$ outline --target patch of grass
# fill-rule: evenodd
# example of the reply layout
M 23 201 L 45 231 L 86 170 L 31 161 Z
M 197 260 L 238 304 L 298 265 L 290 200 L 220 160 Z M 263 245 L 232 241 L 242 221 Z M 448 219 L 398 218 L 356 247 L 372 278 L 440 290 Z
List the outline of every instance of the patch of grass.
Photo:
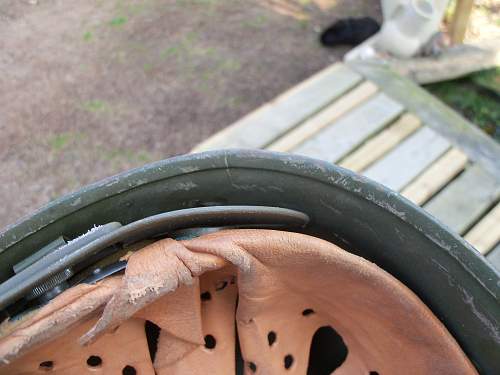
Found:
M 108 111 L 110 107 L 109 108 L 109 104 L 101 100 L 95 99 L 94 100 L 90 100 L 82 103 L 81 107 L 85 110 L 89 112 L 95 113 Z
M 93 36 L 93 34 L 89 31 L 88 31 L 84 33 L 83 37 L 84 41 L 88 42 L 92 40 Z
M 61 152 L 77 139 L 85 137 L 85 134 L 77 132 L 63 132 L 56 134 L 52 135 L 47 139 L 47 143 L 52 152 Z
M 167 58 L 171 56 L 174 56 L 178 54 L 180 50 L 179 46 L 173 45 L 175 46 L 171 46 L 164 49 L 160 52 L 160 57 L 163 59 Z
M 240 62 L 232 58 L 225 58 L 223 52 L 211 46 L 206 46 L 204 42 L 199 40 L 197 35 L 191 32 L 185 35 L 179 40 L 172 45 L 167 47 L 160 51 L 160 58 L 166 60 L 170 58 L 174 58 L 183 62 L 183 68 L 185 72 L 190 72 L 190 73 L 198 71 L 200 68 L 197 62 L 202 59 L 209 64 L 214 72 L 220 71 L 231 72 L 239 70 L 241 66 Z
M 426 88 L 439 98 L 459 112 L 484 131 L 500 142 L 500 95 L 494 90 L 486 89 L 485 87 L 497 87 L 499 76 L 498 69 L 493 72 L 488 71 L 477 74 L 461 79 L 427 85 Z M 478 79 L 481 85 L 475 84 Z
M 470 76 L 471 79 L 475 84 L 485 88 L 494 92 L 498 95 L 500 95 L 500 68 L 499 67 L 491 69 L 482 71 L 475 73 Z
M 127 22 L 128 20 L 128 18 L 123 16 L 118 16 L 120 17 L 116 17 L 109 22 L 109 25 L 113 27 L 121 26 Z
M 61 133 L 63 134 L 57 134 L 49 138 L 48 142 L 49 146 L 53 151 L 57 152 L 62 150 L 71 140 L 72 139 L 71 134 L 65 133 Z
M 205 54 L 206 50 L 202 48 L 196 46 L 197 38 L 196 33 L 190 32 L 183 36 L 180 40 L 176 42 L 172 45 L 167 47 L 160 51 L 160 58 L 165 59 L 172 57 L 179 58 L 185 60 L 201 54 Z

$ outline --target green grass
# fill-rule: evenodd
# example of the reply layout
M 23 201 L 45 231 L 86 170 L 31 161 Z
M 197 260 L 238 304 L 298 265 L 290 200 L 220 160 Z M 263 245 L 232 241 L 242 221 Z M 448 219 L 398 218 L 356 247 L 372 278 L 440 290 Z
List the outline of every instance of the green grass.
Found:
M 175 56 L 179 54 L 180 52 L 180 47 L 178 46 L 171 46 L 164 49 L 160 52 L 160 57 L 163 59 L 167 58 L 171 56 Z
M 76 140 L 80 139 L 80 140 L 86 137 L 86 135 L 80 132 L 66 131 L 68 132 L 63 132 L 55 134 L 50 135 L 47 140 L 47 143 L 52 152 L 58 153 L 64 150 L 71 144 L 75 142 Z
M 483 87 L 494 92 L 498 95 L 500 95 L 500 68 L 496 68 L 488 70 L 482 71 L 471 75 L 470 78 L 475 84 Z
M 48 141 L 49 145 L 52 150 L 56 152 L 60 151 L 68 145 L 68 144 L 72 139 L 73 138 L 71 134 L 65 133 L 61 133 L 63 134 L 58 134 L 51 137 Z
M 89 112 L 95 113 L 108 111 L 109 109 L 109 104 L 103 101 L 96 99 L 92 100 L 90 100 L 82 103 L 81 107 L 85 110 Z
M 83 37 L 84 41 L 91 41 L 91 40 L 93 36 L 91 32 L 89 31 L 88 31 L 84 33 Z
M 128 19 L 126 18 L 128 17 L 119 16 L 121 17 L 117 17 L 111 20 L 109 24 L 114 27 L 120 26 L 126 23 Z
M 212 46 L 207 46 L 205 42 L 194 32 L 190 32 L 173 41 L 171 45 L 166 46 L 158 51 L 160 59 L 165 64 L 169 64 L 170 62 L 181 63 L 179 71 L 180 76 L 189 79 L 201 80 L 199 88 L 210 88 L 210 85 L 206 86 L 205 84 L 214 80 L 222 75 L 239 71 L 241 68 L 241 63 L 234 58 L 228 57 L 223 49 L 216 48 Z M 146 73 L 157 67 L 146 62 L 143 66 Z M 203 60 L 203 67 L 198 63 Z
M 426 85 L 426 88 L 438 97 L 495 139 L 500 143 L 500 94 L 499 90 L 500 76 L 500 69 L 493 69 L 473 74 L 467 77 L 461 79 Z

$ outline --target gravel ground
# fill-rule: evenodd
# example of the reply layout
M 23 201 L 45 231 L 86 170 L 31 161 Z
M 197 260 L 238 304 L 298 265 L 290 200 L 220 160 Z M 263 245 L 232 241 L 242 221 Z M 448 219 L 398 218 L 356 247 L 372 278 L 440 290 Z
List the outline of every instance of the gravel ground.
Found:
M 317 44 L 318 30 L 341 17 L 368 15 L 380 19 L 380 7 L 371 0 L 143 0 L 139 1 L 69 0 L 3 0 L 0 5 L 0 160 L 4 183 L 0 185 L 0 227 L 13 222 L 51 200 L 87 184 L 130 168 L 187 151 L 200 141 L 331 63 L 340 60 L 346 49 L 326 50 Z

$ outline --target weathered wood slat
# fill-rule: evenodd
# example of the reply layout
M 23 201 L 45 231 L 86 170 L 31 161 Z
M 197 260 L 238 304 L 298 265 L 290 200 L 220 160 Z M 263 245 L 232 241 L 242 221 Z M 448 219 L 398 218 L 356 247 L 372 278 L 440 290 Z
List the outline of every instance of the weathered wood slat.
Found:
M 400 191 L 446 151 L 450 146 L 448 141 L 429 128 L 423 127 L 396 147 L 383 158 L 364 171 L 364 175 L 387 186 L 393 190 Z
M 386 128 L 340 162 L 339 165 L 345 168 L 358 172 L 362 171 L 379 159 L 420 127 L 421 121 L 412 114 L 406 113 L 393 124 Z
M 436 217 L 447 225 L 457 233 L 462 234 L 475 222 L 479 219 L 484 212 L 500 197 L 500 186 L 495 178 L 478 164 L 474 164 L 468 168 L 445 188 L 427 203 L 424 207 L 428 212 Z
M 369 81 L 365 81 L 350 91 L 314 116 L 290 131 L 267 147 L 270 150 L 284 152 L 288 151 L 299 145 L 332 123 L 377 92 L 377 87 Z
M 499 203 L 475 225 L 472 229 L 468 231 L 464 238 L 478 250 L 483 254 L 487 254 L 496 244 L 500 242 L 500 203 Z
M 474 2 L 473 0 L 458 0 L 456 3 L 454 12 L 450 27 L 450 34 L 451 40 L 453 44 L 458 44 L 463 42 L 466 32 L 469 21 L 470 16 L 473 8 Z
M 420 87 L 410 80 L 395 73 L 385 66 L 377 62 L 360 61 L 348 63 L 350 67 L 357 71 L 383 89 L 384 93 L 394 98 L 423 121 L 426 124 L 468 155 L 469 159 L 481 165 L 500 181 L 500 145 L 482 131 L 424 89 Z
M 467 161 L 467 156 L 462 152 L 455 148 L 448 151 L 435 162 L 412 182 L 402 190 L 401 194 L 413 202 L 418 205 L 422 205 L 441 189 L 459 173 L 465 168 Z
M 494 266 L 499 272 L 500 270 L 500 244 L 498 244 L 494 249 L 487 254 L 487 258 Z
M 299 146 L 292 151 L 295 153 L 329 161 L 336 162 L 346 155 L 362 143 L 366 139 L 377 132 L 391 122 L 402 113 L 404 107 L 380 92 L 370 99 L 341 118 L 336 122 Z
M 342 64 L 335 64 L 319 73 L 283 94 L 267 104 L 252 112 L 237 122 L 212 136 L 191 151 L 197 152 L 215 149 L 230 148 L 263 148 L 284 133 L 320 110 L 360 82 L 362 77 Z

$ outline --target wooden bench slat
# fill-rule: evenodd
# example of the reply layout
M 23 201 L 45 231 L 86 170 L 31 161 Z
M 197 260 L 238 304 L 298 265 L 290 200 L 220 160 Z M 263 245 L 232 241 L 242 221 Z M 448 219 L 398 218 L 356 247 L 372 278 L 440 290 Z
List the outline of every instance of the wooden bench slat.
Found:
M 404 105 L 409 112 L 413 113 L 422 120 L 422 122 L 440 134 L 456 147 L 466 153 L 470 159 L 481 165 L 500 181 L 500 144 L 451 108 L 407 77 L 403 77 L 392 70 L 387 65 L 364 60 L 366 61 L 350 61 L 349 66 L 377 85 L 385 93 Z
M 400 115 L 404 109 L 400 104 L 386 96 L 385 94 L 379 93 L 351 111 L 330 126 L 318 133 L 312 138 L 306 141 L 292 152 L 329 161 L 336 162 L 346 155 L 362 143 L 367 138 L 376 133 Z
M 500 203 L 499 203 L 475 225 L 472 229 L 468 231 L 464 238 L 478 250 L 483 254 L 487 254 L 496 244 L 500 242 Z
M 426 127 L 423 127 L 401 143 L 383 158 L 364 171 L 364 175 L 378 182 L 383 184 L 396 191 L 400 191 L 432 163 L 444 153 L 450 147 L 450 143 L 431 129 Z
M 455 148 L 448 151 L 412 182 L 402 190 L 401 194 L 416 204 L 421 206 L 465 168 L 468 160 L 466 154 Z
M 339 165 L 345 168 L 350 169 L 356 172 L 360 172 L 365 169 L 383 156 L 420 127 L 421 123 L 419 119 L 412 114 L 406 113 L 392 125 L 385 129 L 368 141 L 355 151 L 342 160 Z
M 284 152 L 288 151 L 299 145 L 332 123 L 377 92 L 377 87 L 369 81 L 365 81 L 353 89 L 311 118 L 290 131 L 267 147 L 270 150 Z
M 487 254 L 487 258 L 499 272 L 500 270 L 500 244 L 498 244 L 494 249 Z
M 213 149 L 232 148 L 263 148 L 284 133 L 320 110 L 356 85 L 362 80 L 361 76 L 342 64 L 336 64 L 331 66 L 291 89 L 267 104 L 252 112 L 235 123 L 212 136 L 194 148 L 191 152 L 199 152 Z
M 490 174 L 478 164 L 474 164 L 468 168 L 459 176 L 426 204 L 423 206 L 426 210 L 444 223 L 457 233 L 462 234 L 475 222 L 479 219 L 484 212 L 500 197 L 500 187 L 495 177 Z

